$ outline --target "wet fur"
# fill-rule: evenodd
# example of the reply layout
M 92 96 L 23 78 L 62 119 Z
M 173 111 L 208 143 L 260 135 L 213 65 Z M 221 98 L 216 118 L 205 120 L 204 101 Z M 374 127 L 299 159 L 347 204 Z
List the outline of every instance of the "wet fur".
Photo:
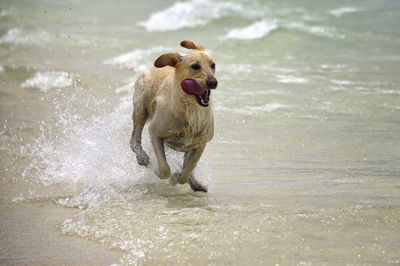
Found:
M 207 89 L 207 80 L 214 78 L 215 70 L 210 66 L 214 62 L 211 56 L 204 48 L 189 41 L 182 41 L 180 45 L 191 50 L 188 54 L 174 53 L 163 54 L 155 61 L 154 66 L 147 69 L 141 74 L 136 82 L 133 101 L 134 109 L 132 118 L 134 126 L 130 143 L 132 149 L 135 153 L 139 164 L 147 166 L 150 162 L 149 157 L 143 149 L 141 143 L 142 131 L 146 121 L 150 120 L 149 130 L 153 148 L 157 158 L 158 166 L 156 173 L 162 179 L 170 178 L 170 183 L 174 185 L 177 183 L 184 184 L 188 182 L 194 191 L 207 191 L 206 187 L 198 182 L 192 173 L 205 148 L 207 142 L 212 139 L 214 132 L 214 121 L 212 109 L 212 96 L 208 107 L 201 107 L 194 96 L 186 94 L 182 89 L 180 83 L 183 79 L 190 78 L 194 79 L 202 88 Z M 170 168 L 166 160 L 164 144 L 177 151 L 185 152 L 184 161 L 182 171 L 171 175 Z M 202 68 L 198 71 L 190 68 L 194 64 L 199 64 Z

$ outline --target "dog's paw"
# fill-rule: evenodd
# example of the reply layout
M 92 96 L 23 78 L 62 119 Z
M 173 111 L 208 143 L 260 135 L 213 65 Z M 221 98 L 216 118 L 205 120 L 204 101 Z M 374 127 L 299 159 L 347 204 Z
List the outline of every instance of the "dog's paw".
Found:
M 138 152 L 136 156 L 137 160 L 137 161 L 139 165 L 148 166 L 150 163 L 150 158 L 148 156 L 145 152 L 140 152 L 139 154 Z
M 189 179 L 189 184 L 192 190 L 196 192 L 198 191 L 201 192 L 208 192 L 208 190 L 207 186 L 201 184 L 196 180 L 192 178 Z
M 165 169 L 158 169 L 153 172 L 161 179 L 165 179 L 169 178 L 171 174 L 170 171 L 169 167 Z

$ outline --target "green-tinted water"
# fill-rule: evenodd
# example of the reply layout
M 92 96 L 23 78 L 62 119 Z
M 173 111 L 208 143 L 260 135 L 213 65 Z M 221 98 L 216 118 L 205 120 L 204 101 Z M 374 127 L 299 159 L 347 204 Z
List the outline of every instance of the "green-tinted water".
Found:
M 132 2 L 123 0 L 111 3 L 98 1 L 1 1 L 0 8 L 1 197 L 3 201 L 26 201 L 39 199 L 53 201 L 62 206 L 83 208 L 80 215 L 60 221 L 60 230 L 65 234 L 100 242 L 125 252 L 118 264 L 238 264 L 374 264 L 399 263 L 400 227 L 400 60 L 399 3 L 395 1 L 301 1 L 222 1 L 212 0 Z M 177 45 L 184 39 L 192 40 L 209 48 L 217 63 L 218 89 L 212 94 L 216 121 L 215 139 L 209 143 L 196 173 L 209 187 L 209 194 L 192 193 L 187 186 L 172 187 L 154 176 L 155 158 L 146 132 L 144 146 L 154 163 L 148 168 L 139 167 L 128 145 L 131 133 L 132 87 L 139 73 L 164 52 L 185 51 Z M 174 170 L 180 167 L 182 156 L 169 150 L 169 162 Z

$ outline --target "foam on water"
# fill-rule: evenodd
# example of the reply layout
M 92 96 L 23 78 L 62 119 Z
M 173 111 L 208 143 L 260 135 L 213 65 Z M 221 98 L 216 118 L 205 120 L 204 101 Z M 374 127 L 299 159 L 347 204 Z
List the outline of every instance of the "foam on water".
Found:
M 63 88 L 68 87 L 73 85 L 74 80 L 71 74 L 66 72 L 52 71 L 46 72 L 38 72 L 31 78 L 22 83 L 20 87 L 27 88 L 39 88 L 42 92 L 46 92 L 53 88 Z
M 274 112 L 279 110 L 288 108 L 294 106 L 290 106 L 274 102 L 276 103 L 270 103 L 262 105 L 252 105 L 240 107 L 228 107 L 230 108 L 220 105 L 218 105 L 214 108 L 216 112 L 221 112 L 232 113 L 236 114 L 241 115 L 256 117 L 261 117 L 268 113 Z
M 292 75 L 288 75 L 278 74 L 277 76 L 276 74 L 277 81 L 281 83 L 308 83 L 309 81 L 308 79 L 301 77 L 297 77 Z
M 312 264 L 312 262 L 320 262 L 326 258 L 326 247 L 330 246 L 329 253 L 341 254 L 341 261 L 359 262 L 361 260 L 352 252 L 345 252 L 352 244 L 356 252 L 369 260 L 378 256 L 380 260 L 391 258 L 381 251 L 390 248 L 387 237 L 378 234 L 375 228 L 382 228 L 393 231 L 396 227 L 398 222 L 396 215 L 398 207 L 357 206 L 319 210 L 303 208 L 292 209 L 279 207 L 269 202 L 255 202 L 249 198 L 237 203 L 232 197 L 220 196 L 203 197 L 175 190 L 168 191 L 159 186 L 142 186 L 140 195 L 127 194 L 108 203 L 99 208 L 84 211 L 80 215 L 64 220 L 60 226 L 64 234 L 81 237 L 99 242 L 126 252 L 118 263 L 122 265 L 155 264 L 161 261 L 166 264 L 202 264 L 206 263 L 225 264 L 246 263 L 257 264 L 264 260 L 278 262 L 285 264 Z M 362 248 L 354 237 L 362 233 L 365 237 Z M 260 249 L 263 255 L 256 252 L 256 256 L 247 256 Z M 370 217 L 374 218 L 371 226 Z M 242 252 L 231 252 L 238 249 Z M 322 233 L 325 237 L 317 237 Z M 342 239 L 348 239 L 343 244 Z M 389 254 L 394 255 L 393 250 Z
M 238 29 L 233 29 L 229 31 L 225 37 L 225 39 L 234 39 L 249 40 L 262 38 L 269 34 L 272 31 L 278 28 L 276 21 L 268 22 L 266 20 L 262 20 L 257 22 L 256 22 L 246 27 Z
M 0 39 L 0 44 L 25 44 L 44 45 L 44 44 L 49 42 L 51 38 L 50 37 L 49 33 L 45 31 L 40 31 L 32 32 L 26 31 L 20 28 L 12 28 L 7 31 Z
M 0 13 L 0 18 L 1 18 L 5 17 L 9 15 L 9 11 L 7 10 L 1 10 Z
M 346 36 L 337 32 L 336 28 L 321 26 L 309 26 L 302 22 L 292 22 L 285 24 L 285 28 L 292 30 L 296 30 L 310 34 L 323 37 L 335 38 L 340 39 L 344 39 Z
M 158 56 L 164 52 L 172 49 L 165 47 L 159 46 L 155 46 L 157 47 L 152 47 L 148 49 L 137 49 L 131 52 L 126 53 L 115 57 L 110 59 L 104 60 L 103 63 L 106 64 L 119 66 L 121 68 L 133 69 L 134 71 L 138 73 L 142 71 L 153 64 L 152 60 L 155 60 Z
M 279 109 L 287 107 L 288 106 L 283 105 L 279 103 L 269 103 L 271 104 L 267 104 L 260 106 L 255 106 L 250 109 L 262 111 L 272 112 Z
M 343 15 L 346 14 L 351 13 L 358 12 L 361 10 L 355 7 L 341 7 L 339 8 L 330 10 L 328 13 L 339 18 Z
M 15 7 L 8 7 L 10 8 L 2 9 L 0 11 L 0 19 L 13 17 L 16 13 L 16 11 Z
M 335 84 L 342 85 L 354 85 L 355 83 L 354 81 L 344 80 L 340 80 L 332 79 L 331 82 Z
M 156 31 L 171 31 L 186 28 L 191 28 L 207 24 L 211 21 L 232 13 L 233 12 L 242 10 L 242 6 L 236 3 L 211 0 L 190 0 L 192 1 L 181 2 L 177 2 L 165 9 L 152 14 L 148 20 L 139 23 L 139 25 L 145 27 L 147 31 L 151 32 Z

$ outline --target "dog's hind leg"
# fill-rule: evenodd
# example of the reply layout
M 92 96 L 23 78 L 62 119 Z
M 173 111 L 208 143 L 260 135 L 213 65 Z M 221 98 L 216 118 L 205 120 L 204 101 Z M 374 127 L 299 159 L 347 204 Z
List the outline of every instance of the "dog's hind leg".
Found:
M 143 89 L 138 87 L 138 82 L 135 86 L 134 104 L 134 108 L 132 117 L 133 121 L 133 129 L 132 136 L 130 142 L 130 146 L 132 150 L 136 155 L 137 160 L 138 164 L 146 166 L 149 165 L 150 161 L 149 157 L 143 149 L 141 140 L 142 138 L 142 132 L 148 117 L 148 113 L 146 108 L 142 100 L 142 95 Z

